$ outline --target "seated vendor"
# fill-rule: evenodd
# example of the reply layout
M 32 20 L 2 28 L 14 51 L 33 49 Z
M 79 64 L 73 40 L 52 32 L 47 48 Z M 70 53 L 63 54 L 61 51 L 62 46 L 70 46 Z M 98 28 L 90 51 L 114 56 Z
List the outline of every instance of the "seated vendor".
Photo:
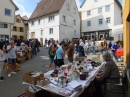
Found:
M 102 88 L 102 84 L 109 83 L 118 84 L 120 79 L 120 76 L 118 68 L 114 61 L 113 61 L 111 56 L 110 53 L 106 52 L 103 54 L 103 58 L 105 62 L 106 60 L 105 68 L 103 72 L 98 73 L 98 74 L 95 79 L 95 81 L 94 79 L 96 91 L 94 95 L 97 95 L 94 97 L 103 97 Z

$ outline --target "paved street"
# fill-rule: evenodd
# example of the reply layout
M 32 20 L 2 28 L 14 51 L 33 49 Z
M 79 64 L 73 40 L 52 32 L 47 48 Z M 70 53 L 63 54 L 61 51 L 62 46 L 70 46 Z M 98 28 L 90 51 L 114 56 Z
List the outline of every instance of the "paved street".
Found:
M 17 72 L 17 74 L 16 75 L 12 75 L 10 78 L 8 77 L 7 76 L 7 72 L 4 68 L 3 72 L 3 76 L 5 76 L 6 78 L 6 80 L 2 82 L 0 82 L 0 97 L 16 97 L 25 92 L 26 87 L 29 87 L 25 85 L 22 85 L 22 77 L 25 72 L 28 72 L 33 70 L 35 71 L 39 71 L 46 72 L 47 69 L 45 67 L 48 63 L 49 62 L 48 59 L 48 49 L 44 49 L 43 47 L 39 48 L 41 49 L 41 52 L 39 53 L 30 60 L 28 60 L 25 62 L 19 65 L 21 65 L 21 70 Z M 65 59 L 65 63 L 67 63 L 68 62 L 66 58 Z M 91 58 L 89 57 L 93 57 L 93 55 L 89 55 L 88 57 Z M 121 96 L 123 95 L 119 96 L 117 97 L 123 97 Z M 113 96 L 108 96 L 111 97 Z

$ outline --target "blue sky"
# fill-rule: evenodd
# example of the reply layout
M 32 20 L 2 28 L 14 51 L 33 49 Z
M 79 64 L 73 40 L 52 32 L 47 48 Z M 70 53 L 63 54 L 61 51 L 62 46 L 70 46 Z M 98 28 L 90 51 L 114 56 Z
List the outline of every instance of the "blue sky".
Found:
M 37 5 L 37 3 L 41 0 L 13 0 L 18 7 L 19 7 L 19 11 L 16 12 L 16 14 L 21 14 L 21 16 L 27 15 L 29 18 L 32 12 L 33 12 Z M 78 7 L 79 7 L 84 0 L 76 0 Z M 120 2 L 123 0 L 119 0 Z

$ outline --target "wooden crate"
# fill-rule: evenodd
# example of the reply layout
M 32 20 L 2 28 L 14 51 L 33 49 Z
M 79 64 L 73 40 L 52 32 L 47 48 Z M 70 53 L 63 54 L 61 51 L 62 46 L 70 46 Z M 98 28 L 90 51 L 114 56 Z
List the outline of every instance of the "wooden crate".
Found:
M 25 61 L 26 58 L 24 57 L 19 57 L 18 59 L 17 57 L 17 62 L 20 63 L 26 62 Z

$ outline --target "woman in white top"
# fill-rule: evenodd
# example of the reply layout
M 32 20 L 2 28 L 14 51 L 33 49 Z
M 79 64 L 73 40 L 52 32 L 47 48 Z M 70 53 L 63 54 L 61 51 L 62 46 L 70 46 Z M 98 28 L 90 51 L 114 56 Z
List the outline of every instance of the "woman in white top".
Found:
M 3 51 L 3 44 L 4 43 L 0 42 L 0 81 L 4 81 L 4 77 L 2 75 L 2 71 L 4 63 L 5 57 L 5 55 Z

